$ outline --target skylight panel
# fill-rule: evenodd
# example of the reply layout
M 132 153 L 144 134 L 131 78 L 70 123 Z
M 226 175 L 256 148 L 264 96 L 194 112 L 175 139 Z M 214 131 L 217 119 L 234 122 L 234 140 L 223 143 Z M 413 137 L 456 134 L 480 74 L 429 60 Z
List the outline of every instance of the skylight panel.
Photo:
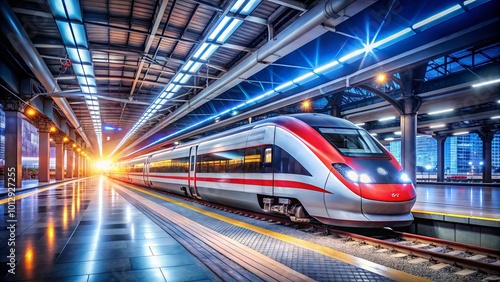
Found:
M 200 59 L 205 61 L 206 60 L 217 50 L 219 46 L 211 44 L 209 48 L 207 48 L 207 50 L 202 54 L 204 55 L 201 55 Z
M 83 66 L 80 64 L 73 63 L 72 66 L 74 71 L 77 76 L 84 76 L 84 73 Z
M 184 76 L 180 81 L 181 84 L 185 84 L 191 77 L 191 75 L 185 74 Z
M 237 19 L 233 19 L 229 26 L 225 29 L 217 39 L 217 43 L 218 42 L 224 43 L 234 32 L 239 26 L 242 22 L 241 20 Z
M 234 13 L 238 12 L 238 11 L 245 1 L 246 0 L 238 0 L 233 6 L 230 11 Z
M 225 16 L 221 22 L 220 22 L 216 28 L 211 34 L 208 39 L 210 40 L 214 40 L 219 34 L 221 31 L 227 24 L 231 18 Z
M 191 65 L 195 62 L 191 60 L 189 61 L 183 66 L 182 71 L 187 72 L 191 66 Z
M 79 1 L 77 0 L 64 0 L 64 2 L 66 9 L 68 17 L 71 20 L 82 22 L 81 10 L 80 8 Z
M 76 44 L 77 46 L 87 48 L 88 46 L 87 39 L 84 26 L 83 24 L 73 23 L 71 23 L 71 26 Z M 70 36 L 71 32 L 67 35 Z M 65 36 L 64 34 L 63 37 Z
M 189 69 L 189 73 L 196 73 L 201 67 L 203 63 L 199 62 L 197 62 Z
M 193 58 L 198 59 L 199 57 L 205 50 L 209 45 L 208 43 L 203 43 L 202 45 L 193 56 Z

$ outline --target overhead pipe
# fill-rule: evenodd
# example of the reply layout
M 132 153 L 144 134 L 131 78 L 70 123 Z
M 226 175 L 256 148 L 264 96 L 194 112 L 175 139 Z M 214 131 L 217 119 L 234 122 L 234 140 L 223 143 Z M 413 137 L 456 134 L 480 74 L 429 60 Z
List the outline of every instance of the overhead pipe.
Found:
M 0 0 L 0 10 L 3 17 L 0 17 L 0 28 L 34 74 L 47 91 L 51 93 L 56 92 L 61 92 L 60 88 L 53 77 L 50 71 L 31 41 L 24 29 L 6 0 Z M 66 98 L 56 97 L 52 97 L 55 103 L 61 110 L 66 117 L 79 133 L 83 140 L 91 147 L 91 144 Z
M 225 74 L 221 78 L 210 85 L 192 99 L 181 106 L 175 111 L 149 131 L 126 147 L 125 150 L 129 149 L 143 141 L 162 129 L 169 124 L 183 117 L 210 100 L 222 94 L 229 89 L 243 81 L 245 77 L 249 77 L 285 55 L 292 51 L 287 49 L 292 43 L 323 23 L 332 18 L 336 20 L 336 25 L 348 18 L 339 16 L 341 11 L 349 7 L 349 18 L 377 1 L 363 1 L 345 0 L 341 1 L 325 0 L 320 3 L 304 14 L 279 34 L 275 38 L 264 45 L 256 52 L 249 56 L 240 63 Z M 323 32 L 318 32 L 315 38 L 320 36 L 329 30 L 323 28 Z M 314 38 L 308 37 L 309 42 Z
M 160 1 L 160 5 L 158 8 L 154 22 L 147 39 L 144 51 L 145 56 L 148 55 L 156 35 L 157 31 L 162 19 L 168 4 L 169 0 Z M 140 62 L 137 70 L 135 78 L 133 81 L 129 96 L 129 100 L 132 101 L 134 97 L 134 94 L 136 86 L 142 73 L 142 70 L 146 61 L 144 56 Z M 124 103 L 121 112 L 119 120 L 120 122 L 122 118 L 127 104 L 128 103 Z

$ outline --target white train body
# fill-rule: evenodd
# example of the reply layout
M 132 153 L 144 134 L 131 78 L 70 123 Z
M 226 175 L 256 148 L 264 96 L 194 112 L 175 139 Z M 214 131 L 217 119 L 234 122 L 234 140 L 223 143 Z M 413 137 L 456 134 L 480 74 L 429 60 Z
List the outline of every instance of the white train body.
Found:
M 259 212 L 284 214 L 296 221 L 307 221 L 312 218 L 329 225 L 356 227 L 406 226 L 413 221 L 411 210 L 416 198 L 415 189 L 393 156 L 364 130 L 345 120 L 318 114 L 300 114 L 276 117 L 204 138 L 172 148 L 118 163 L 110 172 L 110 177 L 124 181 L 174 193 L 186 195 L 207 201 L 220 203 Z

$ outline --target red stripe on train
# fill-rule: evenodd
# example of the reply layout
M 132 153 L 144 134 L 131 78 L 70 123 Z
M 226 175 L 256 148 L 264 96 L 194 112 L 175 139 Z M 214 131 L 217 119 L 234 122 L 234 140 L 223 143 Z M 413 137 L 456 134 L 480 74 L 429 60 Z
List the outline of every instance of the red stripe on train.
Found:
M 260 186 L 273 187 L 273 180 L 259 179 L 226 178 L 205 177 L 196 177 L 196 181 L 202 181 L 216 183 L 238 184 L 243 185 L 251 185 Z M 327 193 L 332 193 L 319 187 L 305 183 L 296 181 L 282 180 L 274 180 L 274 186 L 280 187 L 300 189 L 318 192 Z M 187 182 L 188 178 L 187 176 L 179 176 L 157 175 L 151 175 L 150 173 L 149 178 L 153 177 L 160 178 L 176 180 L 183 180 Z M 142 176 L 142 174 L 130 174 L 137 176 Z

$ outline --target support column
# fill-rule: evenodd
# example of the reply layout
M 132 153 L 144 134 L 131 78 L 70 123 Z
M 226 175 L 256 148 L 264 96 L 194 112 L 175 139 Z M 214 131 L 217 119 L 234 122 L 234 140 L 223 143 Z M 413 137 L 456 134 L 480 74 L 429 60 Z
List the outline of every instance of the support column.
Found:
M 80 177 L 84 177 L 84 155 L 81 153 L 79 157 L 80 161 L 80 169 L 79 173 Z
M 68 178 L 72 178 L 73 176 L 73 169 L 74 155 L 74 151 L 71 145 L 67 145 L 66 148 L 67 155 L 67 159 L 66 176 L 64 177 Z
M 84 156 L 82 156 L 82 177 L 86 177 L 87 175 L 87 168 L 86 157 Z
M 55 146 L 55 156 L 56 160 L 55 165 L 55 179 L 58 180 L 63 180 L 64 178 L 64 138 L 64 134 L 57 134 L 54 136 Z
M 79 171 L 80 167 L 80 152 L 77 151 L 79 150 L 75 150 L 75 162 L 74 173 L 74 177 L 78 178 L 79 177 L 80 177 Z
M 421 105 L 421 100 L 415 94 L 414 75 L 413 70 L 409 70 L 400 73 L 401 80 L 400 82 L 403 95 L 403 99 L 399 102 L 401 106 L 401 110 L 402 114 L 400 122 L 401 130 L 402 134 L 401 139 L 401 157 L 403 168 L 414 184 L 416 184 L 416 165 L 416 148 L 417 126 L 417 112 Z M 419 73 L 420 68 L 416 68 L 416 72 Z
M 417 131 L 416 114 L 406 114 L 402 116 L 400 123 L 402 136 L 401 143 L 401 159 L 403 167 L 405 171 L 412 181 L 414 183 L 416 183 L 416 139 Z
M 34 119 L 34 125 L 38 128 L 39 138 L 39 161 L 38 178 L 39 182 L 50 182 L 50 128 L 52 124 L 50 120 L 42 117 L 37 117 L 39 118 Z
M 483 179 L 483 183 L 492 183 L 492 142 L 494 138 L 494 132 L 490 129 L 486 128 L 482 128 L 478 134 L 481 139 L 483 143 L 482 150 L 483 165 L 482 170 Z
M 343 94 L 343 92 L 341 92 L 333 95 L 336 95 L 330 98 L 327 97 L 328 100 L 331 107 L 331 115 L 335 117 L 341 117 L 341 105 Z
M 445 172 L 444 165 L 444 154 L 445 142 L 447 138 L 446 136 L 445 136 L 436 135 L 432 137 L 437 141 L 437 182 L 444 182 L 445 178 L 444 177 Z
M 18 111 L 5 110 L 5 156 L 4 179 L 4 188 L 22 188 L 22 122 L 23 114 Z

